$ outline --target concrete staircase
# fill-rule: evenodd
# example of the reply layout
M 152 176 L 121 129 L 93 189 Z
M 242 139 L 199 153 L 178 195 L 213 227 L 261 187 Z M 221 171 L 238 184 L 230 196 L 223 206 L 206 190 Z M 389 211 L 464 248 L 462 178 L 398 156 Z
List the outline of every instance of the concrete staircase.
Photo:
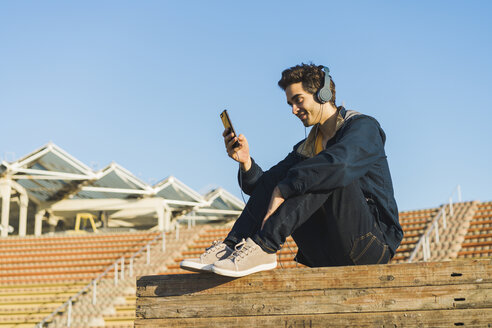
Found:
M 188 229 L 180 228 L 178 240 L 174 232 L 166 234 L 166 240 L 165 249 L 163 252 L 161 240 L 153 245 L 150 250 L 150 263 L 147 265 L 147 257 L 145 253 L 134 262 L 133 275 L 129 275 L 128 266 L 126 267 L 123 278 L 121 278 L 121 270 L 118 271 L 119 279 L 116 285 L 113 274 L 107 279 L 103 279 L 97 287 L 97 303 L 94 305 L 92 301 L 93 296 L 91 291 L 81 296 L 74 304 L 72 309 L 71 322 L 71 327 L 133 327 L 135 316 L 135 293 L 136 287 L 135 282 L 137 276 L 150 274 L 162 271 L 166 268 L 165 264 L 168 259 L 178 255 L 182 251 L 186 248 L 187 244 L 192 237 L 202 230 L 204 226 L 198 226 Z M 68 314 L 66 310 L 62 315 L 56 317 L 48 327 L 66 327 L 68 320 Z
M 407 262 L 411 254 L 422 236 L 428 228 L 430 223 L 439 211 L 439 208 L 432 208 L 426 209 L 412 211 L 402 212 L 399 213 L 399 219 L 404 233 L 404 237 L 391 262 L 394 263 L 400 263 Z
M 433 230 L 430 234 L 429 244 L 430 254 L 428 261 L 444 261 L 456 258 L 463 242 L 471 220 L 480 202 L 474 201 L 470 202 L 454 203 L 452 209 L 449 204 L 442 205 L 439 209 L 441 216 Z M 421 246 L 414 260 L 415 261 L 423 261 L 423 249 Z M 427 233 L 432 227 L 432 221 L 425 231 Z M 443 223 L 445 219 L 446 224 Z
M 469 223 L 467 231 L 463 241 L 461 245 L 461 249 L 458 253 L 458 257 L 463 258 L 492 257 L 492 202 L 486 202 L 478 204 L 475 212 Z

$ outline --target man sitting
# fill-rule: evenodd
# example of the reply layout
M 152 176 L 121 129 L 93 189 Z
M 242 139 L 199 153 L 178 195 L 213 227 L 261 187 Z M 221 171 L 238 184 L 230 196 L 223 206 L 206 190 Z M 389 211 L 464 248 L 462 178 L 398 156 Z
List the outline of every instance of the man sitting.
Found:
M 327 67 L 310 64 L 302 64 L 284 70 L 278 85 L 284 90 L 289 106 L 305 127 L 313 126 L 307 138 L 296 144 L 286 158 L 265 172 L 251 158 L 247 138 L 241 134 L 237 136 L 227 129 L 223 134 L 228 155 L 240 164 L 238 177 L 242 190 L 251 197 L 224 242 L 215 242 L 198 258 L 181 261 L 182 269 L 212 271 L 221 275 L 237 277 L 260 271 L 274 269 L 277 265 L 276 254 L 290 234 L 299 246 L 295 261 L 312 267 L 387 263 L 393 256 L 403 236 L 384 147 L 386 136 L 378 122 L 372 117 L 335 105 L 336 91 Z

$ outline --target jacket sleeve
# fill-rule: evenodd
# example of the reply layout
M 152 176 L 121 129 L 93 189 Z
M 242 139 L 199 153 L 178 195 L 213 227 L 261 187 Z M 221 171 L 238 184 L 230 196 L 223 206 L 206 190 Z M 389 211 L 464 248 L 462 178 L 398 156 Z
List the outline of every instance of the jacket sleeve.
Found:
M 385 158 L 384 147 L 385 135 L 376 120 L 367 116 L 360 116 L 349 121 L 342 129 L 340 139 L 334 144 L 313 157 L 305 160 L 296 165 L 289 170 L 285 179 L 279 182 L 278 186 L 282 195 L 286 199 L 293 196 L 305 194 L 311 192 L 329 192 L 337 188 L 347 186 L 353 181 L 365 175 L 371 166 L 381 158 Z
M 255 162 L 253 158 L 251 158 L 252 164 L 251 168 L 247 171 L 243 171 L 240 167 L 238 173 L 238 182 L 240 187 L 246 195 L 251 195 L 258 181 L 264 173 L 260 166 Z
M 238 181 L 241 188 L 247 195 L 251 195 L 251 194 L 257 185 L 261 180 L 266 178 L 275 183 L 282 180 L 286 175 L 288 170 L 292 167 L 299 162 L 299 155 L 297 155 L 295 150 L 301 142 L 295 146 L 294 145 L 294 150 L 287 155 L 284 159 L 275 165 L 265 172 L 261 168 L 252 158 L 252 164 L 251 169 L 245 172 L 239 169 L 238 176 Z

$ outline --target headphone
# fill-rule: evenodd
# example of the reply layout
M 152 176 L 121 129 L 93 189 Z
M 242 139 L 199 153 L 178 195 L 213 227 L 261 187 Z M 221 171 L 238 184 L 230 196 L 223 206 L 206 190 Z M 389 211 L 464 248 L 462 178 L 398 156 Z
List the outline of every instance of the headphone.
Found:
M 331 79 L 329 75 L 329 68 L 325 66 L 322 66 L 322 71 L 326 72 L 325 73 L 324 84 L 322 88 L 316 93 L 316 99 L 322 104 L 323 104 L 331 100 L 332 96 L 332 93 L 330 89 L 330 83 Z

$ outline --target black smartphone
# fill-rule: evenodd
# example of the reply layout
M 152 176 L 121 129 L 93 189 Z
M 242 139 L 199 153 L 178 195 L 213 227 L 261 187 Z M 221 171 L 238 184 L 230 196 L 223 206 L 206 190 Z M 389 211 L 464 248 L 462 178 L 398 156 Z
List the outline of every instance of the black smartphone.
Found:
M 224 128 L 228 130 L 233 133 L 236 138 L 238 136 L 235 131 L 232 124 L 228 114 L 227 110 L 223 110 L 225 111 L 221 112 L 220 117 L 224 126 Z M 240 146 L 239 142 L 237 140 L 233 146 L 235 148 Z

